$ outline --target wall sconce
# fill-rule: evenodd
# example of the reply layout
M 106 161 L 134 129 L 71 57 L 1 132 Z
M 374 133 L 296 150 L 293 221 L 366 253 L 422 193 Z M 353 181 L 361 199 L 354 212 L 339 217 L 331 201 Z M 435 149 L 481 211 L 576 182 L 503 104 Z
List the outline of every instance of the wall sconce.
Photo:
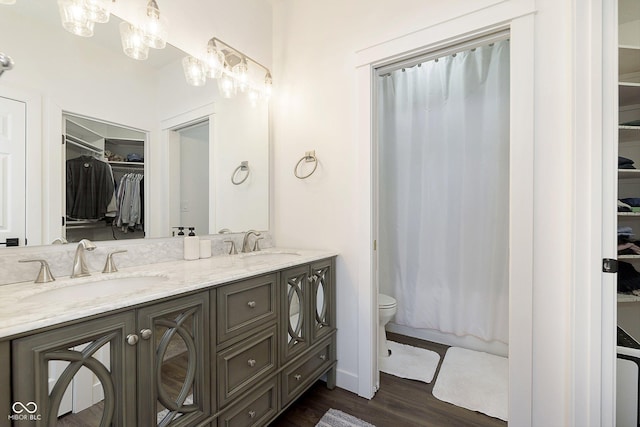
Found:
M 168 21 L 165 16 L 160 14 L 159 8 L 155 0 L 150 0 L 147 4 L 147 6 L 142 9 L 140 27 L 144 35 L 144 42 L 150 47 L 156 49 L 162 49 L 166 46 L 166 42 L 168 34 Z
M 145 42 L 143 31 L 138 27 L 128 22 L 124 21 L 120 23 L 120 33 L 123 50 L 126 55 L 137 60 L 146 60 L 148 57 L 149 47 Z
M 207 78 L 217 79 L 219 93 L 225 98 L 231 98 L 238 92 L 247 93 L 252 106 L 256 104 L 259 98 L 269 99 L 272 91 L 272 79 L 270 70 L 263 65 L 218 39 L 214 37 L 208 41 L 206 53 L 202 60 L 197 60 L 205 67 L 204 72 Z M 256 65 L 259 73 L 264 71 L 264 83 L 257 83 L 251 78 Z M 184 68 L 187 83 L 196 86 L 201 85 L 201 80 L 194 80 L 188 70 Z M 194 57 L 186 57 L 196 59 Z
M 93 37 L 95 21 L 91 20 L 90 17 L 89 11 L 85 6 L 85 0 L 58 0 L 59 11 L 63 27 L 72 34 L 83 37 Z

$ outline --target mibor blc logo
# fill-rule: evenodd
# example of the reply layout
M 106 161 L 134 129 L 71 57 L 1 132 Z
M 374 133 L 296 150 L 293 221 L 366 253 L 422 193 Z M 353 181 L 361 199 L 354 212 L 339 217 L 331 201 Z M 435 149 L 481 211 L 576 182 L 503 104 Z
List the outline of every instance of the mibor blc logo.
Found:
M 37 421 L 41 420 L 41 415 L 37 414 L 38 408 L 36 403 L 32 401 L 25 403 L 19 401 L 15 401 L 12 406 L 12 410 L 13 414 L 7 416 L 9 420 L 24 420 Z

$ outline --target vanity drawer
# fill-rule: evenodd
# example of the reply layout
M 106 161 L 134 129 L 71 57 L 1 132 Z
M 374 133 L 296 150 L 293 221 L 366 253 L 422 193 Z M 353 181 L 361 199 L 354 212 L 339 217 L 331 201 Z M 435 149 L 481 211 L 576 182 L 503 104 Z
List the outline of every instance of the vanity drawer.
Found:
M 331 366 L 334 361 L 335 356 L 334 343 L 335 338 L 332 336 L 310 352 L 310 354 L 293 363 L 282 372 L 282 406 L 285 406 L 308 386 L 310 382 L 317 381 L 319 373 Z
M 240 400 L 218 417 L 218 427 L 244 427 L 261 425 L 265 425 L 278 413 L 279 407 L 278 403 L 277 382 L 278 377 L 275 376 L 262 385 L 258 387 L 244 398 Z
M 277 345 L 277 333 L 276 324 L 268 329 L 238 343 L 221 352 L 217 357 L 218 391 L 219 407 L 223 407 L 239 394 L 276 371 L 277 355 L 276 351 Z
M 267 325 L 276 321 L 278 300 L 277 295 L 277 274 L 271 274 L 250 279 L 229 285 L 223 286 L 217 289 L 217 343 L 221 344 L 230 339 L 246 333 L 251 333 L 255 328 Z

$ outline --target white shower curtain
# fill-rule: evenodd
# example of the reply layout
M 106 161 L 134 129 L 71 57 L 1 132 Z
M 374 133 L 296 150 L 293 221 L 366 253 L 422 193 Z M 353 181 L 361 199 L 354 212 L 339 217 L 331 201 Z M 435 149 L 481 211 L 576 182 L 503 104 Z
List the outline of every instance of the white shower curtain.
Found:
M 379 81 L 379 277 L 381 290 L 390 289 L 399 303 L 395 323 L 416 328 L 432 329 L 461 336 L 471 335 L 487 341 L 508 342 L 509 120 L 509 42 L 505 40 L 381 76 Z

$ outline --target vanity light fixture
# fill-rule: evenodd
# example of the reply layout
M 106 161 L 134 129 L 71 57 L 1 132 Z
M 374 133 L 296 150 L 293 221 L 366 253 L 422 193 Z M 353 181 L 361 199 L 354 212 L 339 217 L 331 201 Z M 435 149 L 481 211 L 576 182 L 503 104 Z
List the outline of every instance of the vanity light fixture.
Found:
M 89 37 L 93 36 L 95 21 L 91 20 L 89 12 L 85 6 L 85 0 L 58 0 L 58 5 L 63 27 L 73 34 L 84 37 Z
M 95 23 L 104 23 L 108 22 L 111 14 L 112 5 L 115 0 L 58 0 L 58 4 L 63 27 L 68 31 L 78 36 L 89 37 L 93 35 Z M 0 0 L 1 2 L 7 0 Z
M 204 65 L 206 77 L 217 80 L 219 92 L 224 98 L 232 98 L 238 91 L 246 93 L 252 106 L 256 105 L 259 98 L 268 99 L 272 91 L 272 77 L 269 69 L 263 65 L 213 36 L 208 42 L 206 52 L 200 61 Z M 188 84 L 198 86 L 202 81 L 193 79 L 188 68 L 184 66 L 185 77 Z M 255 76 L 264 72 L 264 83 L 257 83 Z M 198 59 L 190 56 L 189 58 Z
M 143 31 L 138 27 L 128 22 L 124 21 L 120 23 L 120 32 L 123 50 L 126 55 L 137 60 L 145 60 L 148 58 L 149 46 L 145 43 Z
M 150 47 L 156 49 L 163 49 L 166 45 L 168 33 L 168 22 L 166 16 L 161 14 L 156 0 L 149 0 L 146 7 L 141 10 L 141 16 L 140 27 L 143 32 L 145 43 Z
M 206 82 L 206 77 L 207 77 L 204 63 L 198 59 L 193 57 L 188 56 L 183 58 L 182 63 L 186 79 L 189 85 L 196 86 L 203 86 Z
M 97 23 L 106 23 L 109 21 L 114 0 L 84 0 L 84 6 L 88 14 L 89 19 Z

